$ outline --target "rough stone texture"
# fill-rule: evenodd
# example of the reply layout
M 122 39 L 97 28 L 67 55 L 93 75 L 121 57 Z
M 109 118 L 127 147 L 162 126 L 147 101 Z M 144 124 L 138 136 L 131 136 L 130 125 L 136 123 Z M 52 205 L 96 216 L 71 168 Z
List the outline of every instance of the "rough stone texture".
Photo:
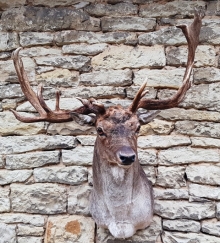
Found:
M 50 216 L 47 223 L 45 239 L 44 243 L 57 243 L 74 242 L 79 243 L 84 242 L 93 243 L 94 241 L 94 234 L 95 226 L 94 221 L 90 218 L 86 218 L 88 217 L 73 215 L 69 216 L 65 215 L 67 216 L 53 216 L 55 217 Z
M 152 149 L 148 149 L 144 150 L 143 149 L 139 149 L 138 152 L 138 158 L 141 165 L 157 165 L 158 163 L 157 155 L 157 151 Z
M 204 185 L 194 184 L 190 184 L 189 187 L 189 194 L 196 197 L 206 198 L 218 200 L 220 199 L 220 192 L 218 188 L 216 187 Z
M 163 229 L 165 230 L 174 231 L 191 232 L 196 232 L 194 233 L 200 232 L 200 227 L 201 227 L 199 222 L 191 220 L 181 219 L 179 220 L 163 220 Z
M 160 187 L 159 188 L 155 187 L 154 190 L 154 195 L 155 199 L 165 199 L 169 200 L 178 199 L 188 199 L 189 197 L 187 188 L 174 189 L 172 188 L 165 189 Z
M 92 58 L 92 63 L 91 61 L 92 67 L 96 69 L 100 68 L 117 69 L 121 69 L 130 67 L 131 68 L 156 67 L 164 66 L 165 64 L 165 57 L 164 50 L 163 48 L 159 46 L 151 47 L 147 47 L 141 46 L 133 48 L 134 47 L 124 46 L 117 46 L 113 47 L 111 46 L 106 50 L 102 53 Z
M 189 165 L 186 169 L 186 174 L 189 181 L 201 184 L 216 185 L 220 185 L 220 167 L 219 165 L 215 165 L 209 164 L 208 166 L 204 164 L 201 164 L 197 165 Z
M 30 243 L 28 242 L 35 243 L 42 243 L 42 237 L 35 237 L 30 236 L 26 237 L 17 237 L 18 241 L 18 243 Z
M 8 171 L 10 170 L 1 169 L 0 172 L 0 185 L 5 185 L 17 182 L 24 182 L 32 175 L 32 171 L 30 170 L 16 170 Z
M 35 181 L 38 182 L 60 183 L 64 184 L 75 185 L 81 184 L 83 182 L 87 181 L 87 169 L 83 167 L 77 166 L 70 166 L 68 167 L 59 167 L 49 168 L 51 167 L 38 168 L 34 169 L 34 173 L 33 173 Z
M 47 48 L 39 46 L 40 47 L 32 47 L 23 49 L 18 53 L 22 56 L 32 57 L 36 56 L 40 56 L 55 55 L 59 55 L 63 52 L 59 49 L 55 48 Z
M 79 0 L 68 0 L 62 1 L 64 0 L 60 0 L 52 1 L 54 0 L 49 0 L 46 2 L 43 0 L 30 0 L 30 3 L 37 6 L 40 5 L 48 6 L 49 7 L 64 6 L 68 6 L 72 4 L 76 4 L 80 2 Z M 93 0 L 87 0 L 88 3 L 96 2 Z
M 9 212 L 10 210 L 10 202 L 9 193 L 10 193 L 9 189 L 5 188 L 0 188 L 0 211 L 1 213 L 5 212 Z
M 213 203 L 199 203 L 193 202 L 191 203 L 187 201 L 179 201 L 163 200 L 159 200 L 155 202 L 155 213 L 160 216 L 164 218 L 171 219 L 191 219 L 198 220 L 207 218 L 211 218 L 215 216 L 215 204 Z
M 208 221 L 204 221 L 202 222 L 202 226 L 201 228 L 202 232 L 209 234 L 214 235 L 219 237 L 220 235 L 220 222 L 218 221 L 214 221 L 213 223 L 213 220 L 211 221 L 206 220 Z
M 99 44 L 95 44 L 91 45 L 84 44 L 80 44 L 64 45 L 62 48 L 62 52 L 65 54 L 69 54 L 86 55 L 91 55 L 93 56 L 98 54 L 102 52 L 106 49 L 107 45 L 103 43 Z
M 30 225 L 20 224 L 18 224 L 17 229 L 17 235 L 21 236 L 25 236 L 29 235 L 34 236 L 42 236 L 44 233 L 44 228 L 42 227 L 38 227 Z
M 31 32 L 27 31 L 29 32 L 22 32 L 19 34 L 20 40 L 20 42 L 21 46 L 26 47 L 28 47 L 36 45 L 49 45 L 53 43 L 54 37 L 54 33 L 48 32 Z
M 11 202 L 13 211 L 16 212 L 37 213 L 42 214 L 54 214 L 65 213 L 66 211 L 67 197 L 66 192 L 66 188 L 60 185 L 45 183 L 38 183 L 30 185 L 12 184 L 11 187 Z
M 16 225 L 9 225 L 2 223 L 0 223 L 0 233 L 1 237 L 0 242 L 3 243 L 8 242 L 12 243 L 16 243 Z
M 196 137 L 192 137 L 191 139 L 192 143 L 192 147 L 202 147 L 207 148 L 205 147 L 209 148 L 208 147 L 214 148 L 218 148 L 220 147 L 220 143 L 219 139 L 212 138 Z
M 17 33 L 13 32 L 9 33 L 11 32 L 0 32 L 0 51 L 9 51 L 15 49 L 19 47 L 18 38 L 18 37 Z
M 109 70 L 95 71 L 91 73 L 85 73 L 80 75 L 80 83 L 81 85 L 90 86 L 102 86 L 104 81 L 105 85 L 116 86 L 124 86 L 131 85 L 132 83 L 132 74 L 131 70 L 127 69 L 124 70 Z
M 206 67 L 204 68 L 198 68 L 194 70 L 194 82 L 195 84 L 206 83 L 219 82 L 220 80 L 219 75 L 220 77 L 220 72 L 218 68 L 212 67 Z

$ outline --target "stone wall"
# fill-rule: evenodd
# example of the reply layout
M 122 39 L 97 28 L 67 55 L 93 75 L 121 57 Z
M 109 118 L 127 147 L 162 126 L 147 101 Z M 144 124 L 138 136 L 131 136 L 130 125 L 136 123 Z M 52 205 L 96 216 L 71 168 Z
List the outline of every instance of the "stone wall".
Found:
M 0 243 L 51 243 L 74 242 L 84 243 L 143 242 L 159 243 L 190 242 L 220 242 L 220 122 L 220 73 L 219 69 L 220 39 L 220 3 L 216 1 L 191 1 L 113 0 L 100 1 L 88 0 L 84 2 L 75 0 L 1 0 L 0 41 L 0 225 Z M 28 77 L 34 89 L 42 82 L 45 88 L 44 96 L 49 106 L 54 108 L 54 99 L 57 88 L 62 92 L 61 104 L 63 108 L 73 109 L 79 106 L 76 96 L 84 98 L 93 97 L 101 100 L 107 105 L 119 103 L 127 106 L 147 75 L 149 91 L 147 96 L 153 98 L 162 98 L 171 96 L 181 84 L 187 55 L 186 41 L 180 30 L 174 27 L 178 23 L 192 22 L 194 6 L 201 6 L 207 10 L 200 36 L 201 42 L 197 50 L 195 68 L 192 76 L 193 84 L 184 101 L 176 108 L 162 111 L 154 121 L 142 127 L 138 142 L 140 162 L 154 186 L 155 204 L 155 215 L 150 227 L 137 233 L 131 240 L 114 240 L 107 231 L 96 227 L 88 212 L 88 199 L 92 184 L 91 166 L 95 132 L 93 127 L 80 125 L 74 122 L 69 122 L 62 124 L 52 124 L 41 122 L 29 124 L 18 122 L 9 110 L 15 109 L 24 115 L 36 115 L 35 111 L 26 100 L 20 89 L 11 58 L 11 52 L 19 46 L 23 47 L 21 54 Z

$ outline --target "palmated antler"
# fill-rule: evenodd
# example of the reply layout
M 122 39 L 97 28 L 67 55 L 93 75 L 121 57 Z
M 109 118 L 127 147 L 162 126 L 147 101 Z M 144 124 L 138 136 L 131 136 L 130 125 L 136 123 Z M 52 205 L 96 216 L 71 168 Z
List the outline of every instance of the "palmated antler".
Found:
M 162 100 L 152 99 L 142 99 L 145 94 L 146 94 L 144 90 L 146 86 L 146 82 L 142 85 L 140 89 L 136 95 L 133 101 L 133 102 L 129 108 L 132 112 L 136 112 L 138 108 L 143 108 L 149 110 L 159 110 L 171 108 L 177 106 L 184 98 L 187 91 L 190 87 L 191 85 L 190 81 L 190 77 L 192 70 L 194 62 L 195 54 L 196 49 L 199 43 L 199 37 L 200 31 L 202 24 L 202 19 L 204 16 L 204 12 L 201 8 L 200 10 L 195 10 L 194 19 L 194 21 L 189 26 L 187 25 L 181 25 L 175 26 L 181 29 L 185 36 L 187 40 L 188 46 L 188 57 L 187 61 L 186 70 L 183 79 L 183 83 L 181 87 L 180 87 L 175 95 L 170 98 Z
M 46 121 L 56 123 L 71 121 L 73 120 L 72 113 L 85 114 L 95 113 L 96 114 L 103 114 L 105 111 L 104 105 L 98 103 L 93 99 L 86 100 L 78 99 L 82 102 L 83 106 L 75 110 L 68 110 L 60 109 L 59 102 L 60 104 L 60 93 L 58 90 L 56 93 L 56 104 L 54 112 L 49 108 L 44 100 L 42 95 L 43 89 L 42 84 L 39 84 L 37 94 L 33 91 L 30 85 L 26 72 L 25 72 L 22 60 L 19 55 L 20 47 L 12 53 L 12 57 L 14 64 L 18 77 L 19 82 L 22 90 L 25 96 L 35 109 L 38 111 L 39 115 L 38 117 L 28 117 L 22 116 L 14 110 L 12 110 L 16 118 L 20 121 L 28 123 L 43 121 Z

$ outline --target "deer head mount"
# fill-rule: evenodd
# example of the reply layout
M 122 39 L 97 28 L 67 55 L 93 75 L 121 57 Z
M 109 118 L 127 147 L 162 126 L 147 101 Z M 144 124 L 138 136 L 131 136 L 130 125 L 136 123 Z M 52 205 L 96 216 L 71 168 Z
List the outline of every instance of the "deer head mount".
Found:
M 12 111 L 18 120 L 29 123 L 33 122 L 44 121 L 60 123 L 75 120 L 79 122 L 94 124 L 97 130 L 97 137 L 94 149 L 93 168 L 93 189 L 90 200 L 90 211 L 98 226 L 108 228 L 113 236 L 117 238 L 124 238 L 131 237 L 138 229 L 142 229 L 146 227 L 150 224 L 153 214 L 153 198 L 151 185 L 138 161 L 137 148 L 137 139 L 140 126 L 149 122 L 154 118 L 161 109 L 168 109 L 176 106 L 183 100 L 185 95 L 191 84 L 190 77 L 194 62 L 196 48 L 199 42 L 199 35 L 201 27 L 201 21 L 204 16 L 203 11 L 196 11 L 193 22 L 189 26 L 180 24 L 177 28 L 181 28 L 188 42 L 188 59 L 182 85 L 174 96 L 164 100 L 151 99 L 143 98 L 148 91 L 145 91 L 146 83 L 144 83 L 136 95 L 131 105 L 126 109 L 119 106 L 114 106 L 107 109 L 104 105 L 99 103 L 94 99 L 87 100 L 78 98 L 81 102 L 82 106 L 74 110 L 60 110 L 59 105 L 60 95 L 57 91 L 56 98 L 56 106 L 54 112 L 49 108 L 45 102 L 42 95 L 42 85 L 39 86 L 37 94 L 32 90 L 23 66 L 23 62 L 19 56 L 20 49 L 15 50 L 12 56 L 13 61 L 23 93 L 40 115 L 37 117 L 24 117 L 12 109 Z M 139 108 L 147 109 L 145 113 L 138 113 Z

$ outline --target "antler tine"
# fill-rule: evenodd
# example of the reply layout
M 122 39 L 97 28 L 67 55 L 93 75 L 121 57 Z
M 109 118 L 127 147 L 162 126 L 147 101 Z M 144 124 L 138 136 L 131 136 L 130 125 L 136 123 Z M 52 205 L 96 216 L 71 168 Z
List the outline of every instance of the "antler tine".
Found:
M 199 35 L 202 24 L 202 19 L 205 15 L 203 9 L 198 9 L 200 10 L 195 10 L 195 13 L 193 22 L 189 26 L 185 25 L 178 25 L 177 28 L 180 28 L 185 36 L 187 40 L 188 46 L 188 55 L 186 68 L 185 73 L 183 79 L 183 85 L 182 85 L 174 96 L 168 99 L 163 100 L 149 99 L 145 99 L 139 100 L 139 101 L 138 105 L 135 105 L 137 111 L 138 108 L 143 108 L 149 110 L 158 110 L 171 108 L 177 106 L 183 99 L 184 98 L 187 91 L 190 87 L 191 85 L 190 81 L 190 77 L 192 70 L 194 62 L 195 54 L 196 49 L 199 43 Z

